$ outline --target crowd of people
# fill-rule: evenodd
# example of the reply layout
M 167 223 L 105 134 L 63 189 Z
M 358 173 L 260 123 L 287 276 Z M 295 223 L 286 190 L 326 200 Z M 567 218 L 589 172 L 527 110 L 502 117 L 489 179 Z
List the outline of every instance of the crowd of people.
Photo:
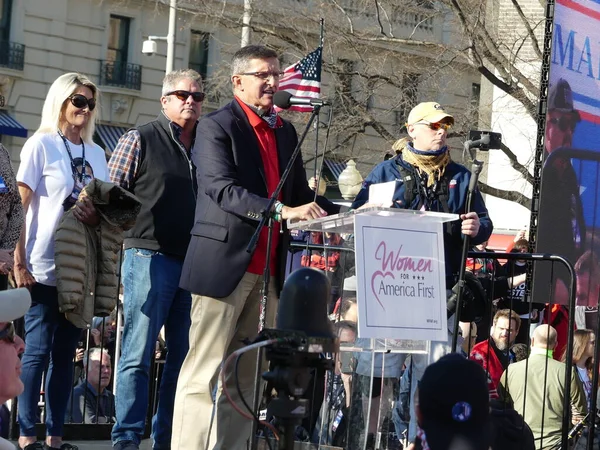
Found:
M 282 75 L 277 52 L 257 44 L 238 49 L 231 62 L 232 102 L 200 118 L 205 94 L 200 74 L 190 69 L 171 72 L 163 80 L 158 118 L 123 134 L 109 160 L 93 139 L 100 91 L 85 75 L 70 73 L 58 77 L 47 93 L 39 129 L 24 144 L 16 177 L 8 161 L 0 160 L 0 226 L 5 230 L 0 245 L 0 274 L 11 275 L 17 288 L 29 289 L 32 304 L 7 304 L 0 295 L 0 403 L 18 396 L 19 450 L 77 450 L 76 445 L 63 441 L 64 423 L 111 423 L 114 450 L 138 450 L 146 427 L 152 360 L 165 355 L 151 435 L 154 449 L 246 449 L 252 432 L 252 417 L 236 413 L 232 404 L 254 403 L 257 354 L 252 352 L 236 362 L 236 370 L 221 374 L 223 360 L 255 338 L 260 323 L 273 327 L 280 292 L 293 255 L 289 254 L 286 220 L 311 220 L 348 210 L 316 193 L 318 181 L 309 185 L 301 158 L 296 159 L 271 210 L 266 210 L 299 139 L 293 126 L 276 112 L 272 101 Z M 430 354 L 358 351 L 370 346 L 357 337 L 356 279 L 353 265 L 344 252 L 307 250 L 299 253 L 299 265 L 324 271 L 332 283 L 332 294 L 326 301 L 342 351 L 335 355 L 335 369 L 330 375 L 315 370 L 305 395 L 313 409 L 296 433 L 300 439 L 348 448 L 399 448 L 403 431 L 411 449 L 481 449 L 556 448 L 563 430 L 564 364 L 565 331 L 549 318 L 552 305 L 526 303 L 526 265 L 522 259 L 499 266 L 493 257 L 467 261 L 470 295 L 460 311 L 461 344 L 456 354 L 450 354 L 456 311 L 448 310 L 448 341 L 431 342 Z M 394 143 L 394 152 L 369 173 L 350 209 L 370 207 L 369 186 L 380 183 L 396 182 L 391 204 L 377 206 L 458 214 L 459 219 L 444 225 L 445 286 L 450 295 L 459 282 L 464 238 L 483 252 L 494 228 L 479 189 L 468 194 L 472 173 L 451 159 L 446 138 L 455 118 L 434 101 L 416 105 L 406 119 L 407 136 Z M 595 334 L 585 327 L 593 320 L 586 310 L 578 310 L 570 393 L 573 424 L 584 419 L 597 389 L 592 384 Z M 314 233 L 294 238 L 324 246 L 353 246 L 352 236 Z M 37 441 L 40 390 L 44 393 L 45 440 Z M 261 230 L 254 253 L 245 251 L 264 214 L 273 224 Z M 590 281 L 576 293 L 580 299 L 598 296 L 600 283 Z M 592 255 L 579 259 L 577 269 L 584 277 L 597 263 Z M 12 321 L 24 316 L 24 343 L 16 333 Z M 513 252 L 528 253 L 528 240 L 516 239 Z M 124 248 L 120 284 L 116 269 L 120 248 Z M 113 385 L 113 365 L 118 357 L 117 384 Z M 122 288 L 122 308 L 116 305 Z M 122 309 L 122 328 L 116 327 Z M 554 315 L 567 314 L 563 306 Z

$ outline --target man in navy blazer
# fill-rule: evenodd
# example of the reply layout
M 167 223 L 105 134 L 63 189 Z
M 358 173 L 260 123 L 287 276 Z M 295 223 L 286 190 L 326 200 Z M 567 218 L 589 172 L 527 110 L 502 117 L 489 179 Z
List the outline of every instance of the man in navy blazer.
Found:
M 320 196 L 314 203 L 314 192 L 309 188 L 301 157 L 297 158 L 271 213 L 274 219 L 272 254 L 266 256 L 267 228 L 263 230 L 254 254 L 247 253 L 246 248 L 290 158 L 297 143 L 297 136 L 293 126 L 279 117 L 273 109 L 273 95 L 277 90 L 281 73 L 277 53 L 265 47 L 252 45 L 241 49 L 234 55 L 232 66 L 233 102 L 200 120 L 192 159 L 197 168 L 198 189 L 195 222 L 179 286 L 192 292 L 190 349 L 182 368 L 177 387 L 171 447 L 175 449 L 244 449 L 251 432 L 252 421 L 236 413 L 221 392 L 222 386 L 219 378 L 214 419 L 211 427 L 213 405 L 211 380 L 220 369 L 223 359 L 244 345 L 242 341 L 257 335 L 263 268 L 268 261 L 273 276 L 270 283 L 266 317 L 268 326 L 273 325 L 287 242 L 287 233 L 280 233 L 283 219 L 308 220 L 339 212 L 339 207 Z M 247 402 L 252 405 L 256 354 L 249 353 L 240 360 L 238 371 L 239 384 Z M 228 370 L 226 381 L 229 393 L 236 404 L 241 404 L 232 370 Z

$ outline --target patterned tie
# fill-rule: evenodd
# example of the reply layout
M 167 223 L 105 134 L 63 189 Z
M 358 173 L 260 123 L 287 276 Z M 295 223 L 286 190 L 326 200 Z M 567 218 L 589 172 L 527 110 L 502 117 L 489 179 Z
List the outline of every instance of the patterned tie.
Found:
M 273 108 L 270 113 L 264 113 L 261 117 L 266 121 L 270 128 L 276 128 L 278 114 Z

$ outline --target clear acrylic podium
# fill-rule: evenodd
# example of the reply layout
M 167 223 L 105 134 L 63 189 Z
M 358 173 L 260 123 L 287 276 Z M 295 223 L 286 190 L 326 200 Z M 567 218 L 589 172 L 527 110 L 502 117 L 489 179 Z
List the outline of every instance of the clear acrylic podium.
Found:
M 361 315 L 369 314 L 369 307 L 380 308 L 373 317 L 387 321 L 382 337 L 370 330 L 366 338 L 351 330 L 347 323 L 335 325 L 340 341 L 340 353 L 336 355 L 336 375 L 326 374 L 325 396 L 312 438 L 313 445 L 304 444 L 296 448 L 345 448 L 350 450 L 375 449 L 397 449 L 414 430 L 409 427 L 412 403 L 417 381 L 428 364 L 442 355 L 449 346 L 445 304 L 445 273 L 429 269 L 444 262 L 443 223 L 458 219 L 459 215 L 376 207 L 372 207 L 308 221 L 287 224 L 289 229 L 343 235 L 348 252 L 354 253 L 357 279 L 358 321 L 365 320 Z M 417 304 L 417 288 L 419 284 L 432 286 L 438 295 L 443 295 L 443 311 L 437 311 L 434 319 L 427 319 L 423 322 L 438 320 L 437 328 L 443 328 L 444 342 L 433 343 L 429 340 L 410 338 L 424 333 L 398 329 L 399 335 L 395 337 L 394 316 L 410 325 L 411 307 L 393 309 L 398 303 Z M 370 251 L 371 259 L 383 269 L 374 271 L 370 283 L 375 301 L 368 295 L 369 278 L 367 273 L 369 242 L 379 243 L 378 252 Z M 410 253 L 411 248 L 420 251 L 429 244 L 431 257 L 415 256 Z M 340 309 L 345 311 L 344 303 L 357 300 L 342 297 Z M 380 271 L 391 283 L 381 280 Z M 422 296 L 422 304 L 430 300 Z M 391 291 L 391 298 L 382 298 Z M 419 236 L 424 236 L 423 242 L 419 243 Z M 399 292 L 407 295 L 393 296 Z

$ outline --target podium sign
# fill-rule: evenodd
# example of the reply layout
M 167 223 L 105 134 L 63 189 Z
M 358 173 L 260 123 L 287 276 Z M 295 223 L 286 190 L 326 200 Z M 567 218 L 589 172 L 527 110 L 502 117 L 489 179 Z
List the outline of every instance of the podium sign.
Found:
M 360 338 L 384 338 L 444 341 L 448 339 L 446 301 L 444 247 L 442 223 L 448 220 L 455 220 L 458 216 L 450 214 L 396 210 L 390 214 L 369 214 L 355 214 L 355 246 L 357 270 L 358 334 Z
M 288 223 L 288 228 L 333 233 L 354 233 L 354 247 L 356 262 L 358 317 L 358 334 L 360 338 L 373 338 L 392 339 L 405 342 L 422 341 L 448 341 L 447 325 L 444 247 L 442 223 L 459 219 L 458 214 L 408 210 L 379 207 L 371 207 L 303 222 Z

